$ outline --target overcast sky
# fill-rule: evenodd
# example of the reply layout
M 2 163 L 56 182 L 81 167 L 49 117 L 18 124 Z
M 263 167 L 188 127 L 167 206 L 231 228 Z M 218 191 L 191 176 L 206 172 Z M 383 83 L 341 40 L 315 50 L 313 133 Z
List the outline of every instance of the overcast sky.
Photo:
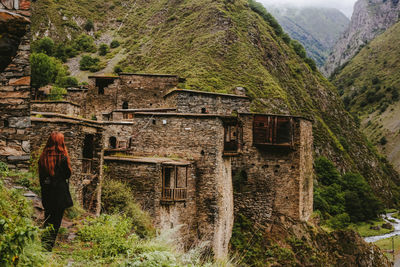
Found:
M 258 0 L 258 2 L 269 4 L 292 4 L 298 6 L 312 6 L 329 7 L 336 8 L 340 10 L 347 16 L 350 18 L 352 13 L 354 4 L 357 0 Z

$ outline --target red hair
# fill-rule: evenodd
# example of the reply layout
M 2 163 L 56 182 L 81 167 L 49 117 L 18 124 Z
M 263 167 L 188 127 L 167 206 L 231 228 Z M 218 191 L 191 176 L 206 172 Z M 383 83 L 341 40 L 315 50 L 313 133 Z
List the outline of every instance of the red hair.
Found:
M 62 156 L 65 156 L 67 159 L 69 169 L 71 170 L 70 160 L 67 149 L 65 145 L 64 138 L 64 134 L 57 132 L 52 132 L 49 137 L 46 144 L 45 148 L 44 148 L 39 160 L 39 169 L 40 169 L 46 172 L 51 176 L 55 176 L 55 167 L 57 162 L 61 160 Z

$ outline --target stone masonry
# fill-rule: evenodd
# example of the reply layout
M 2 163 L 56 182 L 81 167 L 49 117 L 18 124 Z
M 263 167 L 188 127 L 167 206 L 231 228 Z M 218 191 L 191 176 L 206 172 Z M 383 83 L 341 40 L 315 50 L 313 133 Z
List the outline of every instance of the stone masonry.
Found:
M 185 90 L 175 88 L 184 80 L 172 75 L 122 74 L 118 76 L 92 76 L 88 88 L 70 88 L 66 100 L 77 102 L 76 107 L 82 107 L 71 112 L 73 104 L 67 101 L 51 102 L 46 101 L 32 102 L 32 118 L 34 134 L 32 134 L 33 151 L 38 151 L 45 141 L 44 136 L 54 129 L 65 134 L 74 167 L 73 185 L 81 202 L 85 208 L 99 212 L 102 179 L 122 180 L 130 186 L 138 203 L 152 216 L 154 224 L 161 229 L 169 229 L 176 226 L 181 227 L 175 236 L 177 243 L 186 249 L 195 244 L 205 241 L 209 243 L 210 252 L 218 259 L 227 255 L 235 216 L 244 215 L 255 223 L 267 228 L 276 217 L 286 216 L 296 220 L 308 220 L 312 212 L 313 189 L 312 122 L 302 117 L 279 115 L 250 113 L 250 99 L 244 95 L 245 88 L 236 88 L 237 95 Z M 103 174 L 103 161 L 108 173 Z M 86 149 L 92 147 L 89 154 Z
M 26 169 L 29 162 L 30 144 L 28 136 L 30 131 L 30 67 L 29 63 L 30 49 L 30 1 L 26 0 L 1 0 L 0 3 L 0 161 L 6 162 L 11 168 Z

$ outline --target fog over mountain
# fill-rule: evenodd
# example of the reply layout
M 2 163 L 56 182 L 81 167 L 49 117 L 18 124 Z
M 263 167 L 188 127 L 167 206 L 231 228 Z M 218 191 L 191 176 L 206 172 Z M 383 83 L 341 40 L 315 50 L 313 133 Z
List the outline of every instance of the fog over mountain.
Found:
M 350 18 L 352 14 L 353 10 L 354 4 L 357 0 L 261 0 L 257 1 L 260 2 L 264 4 L 273 4 L 280 5 L 287 4 L 292 5 L 298 7 L 323 7 L 334 8 L 338 9 L 343 12 L 346 16 Z

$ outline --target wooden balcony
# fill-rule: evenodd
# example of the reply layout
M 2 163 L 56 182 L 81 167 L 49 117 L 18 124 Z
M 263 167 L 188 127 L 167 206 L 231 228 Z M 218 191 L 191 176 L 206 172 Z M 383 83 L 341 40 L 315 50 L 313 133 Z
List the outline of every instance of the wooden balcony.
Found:
M 187 199 L 187 189 L 185 188 L 163 188 L 162 193 L 162 197 L 161 201 L 165 202 L 184 201 Z

